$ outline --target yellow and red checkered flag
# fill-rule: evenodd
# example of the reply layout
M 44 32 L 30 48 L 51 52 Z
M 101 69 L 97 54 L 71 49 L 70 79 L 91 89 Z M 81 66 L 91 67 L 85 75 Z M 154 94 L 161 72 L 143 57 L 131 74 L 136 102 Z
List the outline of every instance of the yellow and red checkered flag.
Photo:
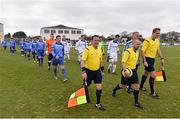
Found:
M 161 71 L 157 71 L 154 73 L 156 78 L 155 77 L 155 81 L 166 81 L 166 77 L 164 68 L 163 66 Z
M 87 103 L 86 95 L 85 91 L 85 87 L 83 87 L 81 88 L 72 94 L 71 95 L 68 102 L 68 108 L 83 104 Z
M 68 102 L 68 108 L 83 104 L 91 102 L 90 101 L 89 94 L 87 84 L 87 83 L 84 79 L 83 87 L 78 90 L 72 94 L 71 95 Z

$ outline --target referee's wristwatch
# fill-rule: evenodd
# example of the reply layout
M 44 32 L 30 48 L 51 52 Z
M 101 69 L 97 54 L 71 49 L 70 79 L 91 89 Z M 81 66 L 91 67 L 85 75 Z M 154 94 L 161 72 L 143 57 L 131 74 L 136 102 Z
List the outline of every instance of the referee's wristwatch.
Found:
M 164 60 L 163 56 L 161 59 L 160 57 L 160 60 Z

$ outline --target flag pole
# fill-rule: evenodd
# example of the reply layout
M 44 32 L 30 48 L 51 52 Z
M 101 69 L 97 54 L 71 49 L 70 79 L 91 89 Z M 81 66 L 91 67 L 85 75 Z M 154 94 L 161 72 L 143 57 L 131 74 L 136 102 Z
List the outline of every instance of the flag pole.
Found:
M 167 80 L 166 78 L 164 65 L 162 65 L 162 72 L 164 80 L 165 83 Z
M 84 85 L 85 91 L 87 102 L 88 103 L 90 103 L 89 91 L 88 90 L 87 82 L 84 78 Z

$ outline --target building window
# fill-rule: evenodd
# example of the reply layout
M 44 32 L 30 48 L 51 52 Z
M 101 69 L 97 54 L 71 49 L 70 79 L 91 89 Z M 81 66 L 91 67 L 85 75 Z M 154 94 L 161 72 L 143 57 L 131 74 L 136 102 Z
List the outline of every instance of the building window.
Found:
M 56 33 L 56 30 L 51 30 L 52 35 L 53 34 Z
M 77 31 L 77 34 L 81 34 L 81 31 Z
M 49 33 L 49 30 L 44 30 L 44 33 Z
M 71 33 L 72 34 L 76 34 L 76 31 L 72 30 Z
M 63 30 L 58 30 L 58 34 L 63 34 Z
M 70 31 L 66 30 L 65 29 L 64 34 L 69 34 L 69 32 Z

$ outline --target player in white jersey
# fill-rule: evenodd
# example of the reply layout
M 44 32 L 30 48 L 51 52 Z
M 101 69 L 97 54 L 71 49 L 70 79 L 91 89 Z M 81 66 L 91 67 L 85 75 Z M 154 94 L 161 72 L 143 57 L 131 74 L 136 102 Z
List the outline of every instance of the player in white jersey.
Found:
M 70 41 L 67 40 L 66 43 L 67 43 L 67 47 L 65 49 L 65 59 L 66 57 L 69 61 L 70 59 L 70 54 L 69 56 L 70 52 L 71 45 Z
M 109 58 L 109 60 L 108 73 L 110 73 L 111 66 L 112 68 L 112 73 L 115 74 L 116 74 L 116 64 L 118 59 L 119 49 L 119 45 L 118 41 L 120 37 L 119 35 L 116 35 L 114 40 L 113 40 L 109 42 L 107 51 Z
M 78 42 L 76 42 L 75 50 L 77 50 L 78 54 L 78 62 L 80 63 L 83 51 L 84 51 L 87 46 L 87 40 L 86 42 L 85 37 L 83 34 Z
M 64 46 L 64 59 L 68 59 L 69 61 L 68 53 L 69 55 L 68 49 L 69 51 L 68 46 L 69 48 L 69 43 L 67 41 L 66 36 L 65 38 L 64 34 L 61 42 Z

